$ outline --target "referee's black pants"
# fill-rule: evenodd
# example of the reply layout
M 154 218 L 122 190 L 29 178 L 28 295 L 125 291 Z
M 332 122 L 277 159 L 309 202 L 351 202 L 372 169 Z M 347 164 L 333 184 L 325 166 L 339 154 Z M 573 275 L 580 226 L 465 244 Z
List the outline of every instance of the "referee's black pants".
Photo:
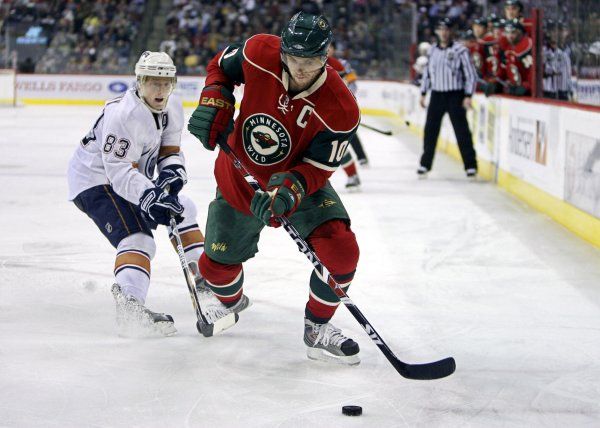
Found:
M 476 154 L 473 146 L 472 137 L 467 120 L 465 108 L 463 106 L 463 101 L 465 97 L 463 91 L 452 91 L 444 92 L 432 91 L 427 112 L 424 134 L 424 150 L 419 164 L 427 169 L 431 169 L 443 117 L 446 112 L 448 113 L 454 130 L 465 169 L 477 168 Z

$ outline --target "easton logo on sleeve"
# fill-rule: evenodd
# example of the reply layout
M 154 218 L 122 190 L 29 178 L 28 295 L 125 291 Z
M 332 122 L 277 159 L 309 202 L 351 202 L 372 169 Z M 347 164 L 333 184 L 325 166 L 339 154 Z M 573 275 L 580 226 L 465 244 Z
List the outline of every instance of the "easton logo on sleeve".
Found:
M 291 140 L 288 132 L 282 124 L 269 115 L 263 114 L 255 114 L 248 117 L 245 121 L 243 127 L 243 136 L 244 148 L 247 154 L 254 163 L 261 165 L 271 165 L 282 161 L 288 156 L 291 150 Z

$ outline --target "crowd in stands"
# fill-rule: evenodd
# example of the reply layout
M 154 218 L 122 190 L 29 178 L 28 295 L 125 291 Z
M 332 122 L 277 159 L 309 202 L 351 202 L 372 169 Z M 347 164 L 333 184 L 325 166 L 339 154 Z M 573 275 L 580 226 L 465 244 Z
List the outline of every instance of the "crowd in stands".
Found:
M 3 22 L 3 27 L 12 25 L 17 30 L 25 25 L 29 28 L 39 27 L 48 41 L 44 54 L 34 62 L 31 58 L 21 58 L 21 66 L 25 72 L 34 70 L 39 73 L 130 73 L 131 46 L 139 28 L 145 10 L 145 0 L 126 1 L 122 0 L 78 1 L 69 0 L 39 1 L 16 0 L 11 2 Z
M 151 47 L 142 42 L 138 48 L 157 48 L 170 54 L 178 68 L 179 75 L 203 75 L 210 59 L 228 44 L 242 41 L 257 33 L 280 34 L 282 26 L 297 10 L 325 14 L 331 21 L 336 39 L 337 55 L 349 61 L 361 78 L 407 79 L 410 66 L 407 43 L 414 42 L 412 31 L 416 23 L 416 35 L 421 47 L 420 57 L 414 66 L 418 73 L 426 64 L 426 46 L 436 42 L 435 27 L 442 18 L 450 18 L 455 35 L 472 50 L 474 62 L 480 73 L 479 89 L 488 93 L 505 92 L 524 96 L 531 92 L 530 71 L 538 64 L 525 64 L 533 58 L 521 50 L 515 55 L 515 47 L 522 49 L 528 45 L 531 23 L 523 14 L 523 3 L 518 0 L 489 2 L 487 11 L 498 12 L 484 15 L 482 0 L 304 0 L 164 0 L 172 3 L 163 28 L 154 28 L 161 36 L 160 46 Z M 23 72 L 54 73 L 131 73 L 132 63 L 140 52 L 132 52 L 132 45 L 139 32 L 147 4 L 146 0 L 59 0 L 47 1 L 16 0 L 9 2 L 0 2 L 0 31 L 12 25 L 14 29 L 38 26 L 49 39 L 44 53 L 37 58 L 19 57 L 19 63 Z M 571 73 L 570 61 L 579 54 L 573 51 L 568 26 L 558 22 L 548 21 L 545 31 L 545 44 L 543 53 L 544 91 L 549 96 L 565 99 L 571 97 L 571 89 L 565 87 L 571 80 L 564 73 Z M 592 68 L 592 75 L 600 67 Z
M 397 31 L 398 23 L 397 17 L 401 10 L 408 2 L 403 1 L 333 0 L 305 1 L 283 0 L 235 0 L 226 2 L 199 0 L 174 0 L 172 10 L 167 17 L 165 37 L 159 47 L 173 57 L 178 68 L 183 74 L 204 75 L 206 64 L 216 53 L 231 43 L 240 42 L 257 33 L 280 34 L 284 23 L 296 12 L 300 10 L 313 13 L 323 13 L 330 19 L 340 55 L 351 61 L 358 73 L 364 76 L 393 78 L 390 62 L 396 48 L 393 44 L 393 32 Z

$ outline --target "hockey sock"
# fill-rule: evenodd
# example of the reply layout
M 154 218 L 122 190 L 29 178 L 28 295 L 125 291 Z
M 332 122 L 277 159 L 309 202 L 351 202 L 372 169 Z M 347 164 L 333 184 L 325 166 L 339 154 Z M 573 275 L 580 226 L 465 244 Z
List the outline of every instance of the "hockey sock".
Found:
M 120 286 L 125 295 L 133 296 L 143 304 L 148 292 L 150 281 L 150 259 L 148 255 L 141 251 L 131 250 L 127 250 L 118 253 L 116 259 L 114 273 L 116 281 Z
M 343 168 L 348 177 L 349 177 L 353 176 L 357 174 L 357 170 L 355 162 L 354 161 L 348 166 Z
M 178 229 L 179 231 L 187 261 L 198 260 L 204 251 L 204 238 L 197 224 L 192 224 Z M 175 249 L 176 247 L 176 242 L 169 227 L 169 236 Z
M 239 300 L 243 293 L 243 281 L 244 279 L 242 265 L 240 264 L 229 265 L 216 262 L 212 260 L 203 252 L 199 260 L 199 266 L 200 272 L 206 281 L 207 285 L 218 299 L 225 305 L 229 307 L 235 305 Z
M 313 271 L 310 279 L 310 286 L 309 299 L 306 305 L 305 313 L 312 315 L 306 317 L 312 320 L 311 321 L 319 323 L 324 323 L 318 320 L 325 319 L 327 321 L 333 316 L 339 305 L 340 301 L 329 285 L 324 282 L 317 274 L 316 271 Z M 345 292 L 350 287 L 350 282 L 344 283 L 339 282 Z
M 342 158 L 340 163 L 343 168 L 345 172 L 349 177 L 357 174 L 357 171 L 356 164 L 353 159 L 351 154 L 347 151 L 346 152 Z
M 348 288 L 354 276 L 359 256 L 359 251 L 355 236 L 346 221 L 340 220 L 330 220 L 317 227 L 308 237 L 308 241 L 321 261 L 328 269 L 337 283 L 341 285 L 344 290 Z M 316 270 L 311 273 L 309 300 L 305 308 L 316 317 L 327 319 L 332 317 L 340 302 L 337 296 L 323 278 L 318 277 Z

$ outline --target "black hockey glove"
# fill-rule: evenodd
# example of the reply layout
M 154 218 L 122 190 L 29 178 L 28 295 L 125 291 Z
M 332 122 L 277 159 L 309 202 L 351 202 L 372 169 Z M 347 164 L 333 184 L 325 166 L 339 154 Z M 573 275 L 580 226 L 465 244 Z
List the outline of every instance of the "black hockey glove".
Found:
M 153 222 L 165 225 L 169 225 L 171 216 L 171 213 L 174 214 L 176 222 L 179 223 L 183 220 L 182 214 L 184 210 L 177 197 L 165 193 L 163 189 L 159 187 L 155 187 L 146 190 L 142 195 L 139 206 L 142 212 Z
M 170 195 L 176 196 L 187 182 L 187 175 L 184 165 L 173 164 L 165 167 L 161 170 L 155 183 L 156 186 L 166 190 L 168 185 L 168 191 Z
M 521 96 L 525 95 L 527 93 L 527 89 L 525 87 L 521 86 L 517 86 L 511 85 L 508 89 L 508 93 L 512 95 Z

